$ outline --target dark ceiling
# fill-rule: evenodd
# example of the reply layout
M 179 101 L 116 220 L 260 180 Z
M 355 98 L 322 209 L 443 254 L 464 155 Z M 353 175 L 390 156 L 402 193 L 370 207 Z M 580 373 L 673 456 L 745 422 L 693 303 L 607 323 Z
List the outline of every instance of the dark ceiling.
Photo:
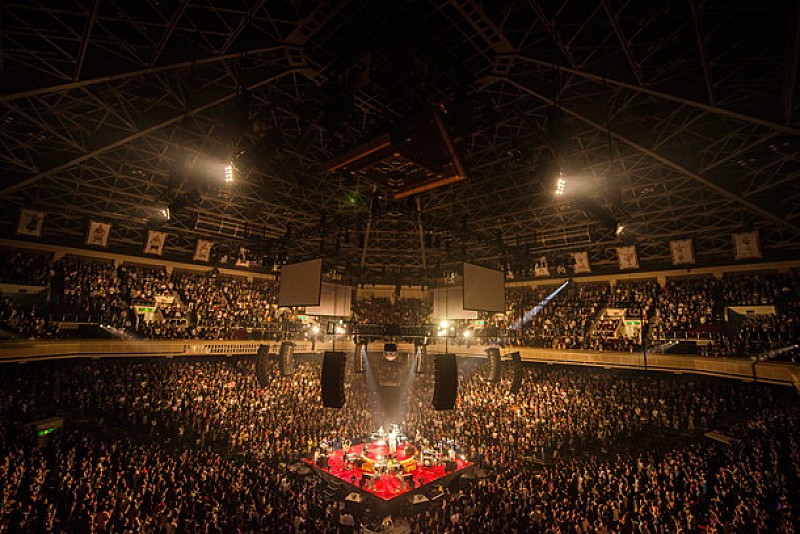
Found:
M 540 254 L 557 263 L 570 251 L 588 250 L 595 270 L 616 268 L 614 223 L 624 222 L 644 268 L 670 264 L 669 240 L 692 237 L 700 265 L 733 261 L 732 232 L 758 229 L 766 258 L 797 257 L 800 245 L 800 134 L 797 73 L 800 60 L 800 10 L 796 1 L 782 0 L 568 1 L 375 0 L 369 1 L 59 0 L 36 2 L 11 0 L 2 3 L 0 118 L 1 224 L 10 232 L 21 206 L 47 212 L 44 241 L 82 244 L 89 219 L 113 222 L 111 247 L 120 251 L 141 250 L 146 229 L 158 225 L 170 234 L 166 255 L 189 259 L 198 236 L 220 242 L 219 250 L 248 246 L 257 257 L 299 259 L 321 254 L 357 279 L 410 281 L 441 274 L 463 258 L 490 266 L 525 266 Z M 468 180 L 396 202 L 361 179 L 323 171 L 324 161 L 432 105 L 441 108 L 467 170 Z M 552 193 L 560 169 L 582 198 L 556 200 Z M 220 171 L 233 158 L 238 169 L 235 183 L 225 184 Z M 169 204 L 173 219 L 161 222 L 159 210 Z

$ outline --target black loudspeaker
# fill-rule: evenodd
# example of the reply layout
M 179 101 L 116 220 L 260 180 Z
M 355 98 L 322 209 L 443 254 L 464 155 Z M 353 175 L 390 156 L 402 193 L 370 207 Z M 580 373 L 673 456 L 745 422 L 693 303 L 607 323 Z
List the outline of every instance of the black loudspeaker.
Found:
M 295 365 L 293 352 L 294 348 L 294 343 L 286 341 L 281 343 L 279 355 L 279 363 L 281 375 L 285 377 L 294 375 Z
M 522 367 L 520 354 L 518 351 L 510 354 L 512 365 L 512 381 L 510 391 L 512 394 L 516 394 L 519 392 L 522 382 Z
M 433 404 L 434 410 L 449 410 L 454 408 L 456 399 L 458 382 L 456 354 L 437 354 L 435 357 L 435 374 Z
M 415 344 L 414 347 L 416 359 L 415 372 L 418 374 L 423 374 L 426 372 L 427 364 L 427 348 L 425 344 Z
M 354 365 L 353 369 L 355 373 L 361 374 L 366 372 L 366 363 L 365 359 L 367 358 L 367 343 L 360 342 L 355 345 L 354 352 Z
M 496 383 L 500 381 L 501 376 L 500 353 L 499 348 L 495 347 L 490 347 L 485 350 L 489 363 L 489 382 Z
M 269 347 L 266 345 L 260 345 L 258 351 L 256 358 L 256 377 L 260 387 L 267 387 L 269 384 L 269 368 L 268 355 Z
M 457 462 L 449 460 L 445 462 L 445 470 L 447 473 L 451 473 L 456 471 L 457 469 Z
M 346 353 L 342 352 L 325 351 L 323 359 L 321 378 L 322 402 L 324 407 L 337 408 L 342 408 L 346 401 L 345 396 L 344 385 L 346 362 Z

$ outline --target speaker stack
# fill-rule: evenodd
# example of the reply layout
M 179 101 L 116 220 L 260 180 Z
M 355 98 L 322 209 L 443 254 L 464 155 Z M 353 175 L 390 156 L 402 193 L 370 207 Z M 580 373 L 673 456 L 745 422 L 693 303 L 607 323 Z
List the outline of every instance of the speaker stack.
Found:
M 501 375 L 500 352 L 499 348 L 495 347 L 490 347 L 485 350 L 489 363 L 489 382 L 496 383 L 500 381 Z
M 435 366 L 433 406 L 435 410 L 449 410 L 454 408 L 456 399 L 458 382 L 456 354 L 437 354 L 435 357 Z
M 325 351 L 323 359 L 321 379 L 322 401 L 324 407 L 336 408 L 338 409 L 343 407 L 346 401 L 345 397 L 344 384 L 346 364 L 346 353 L 342 352 Z
M 268 359 L 269 345 L 259 345 L 258 351 L 256 357 L 256 377 L 260 387 L 267 387 L 269 384 L 269 363 Z
M 294 343 L 286 341 L 281 343 L 279 355 L 279 364 L 281 375 L 285 377 L 294 375 L 295 365 L 293 352 L 294 350 Z
M 522 367 L 520 354 L 518 351 L 510 354 L 512 365 L 512 381 L 510 391 L 513 394 L 517 394 L 521 388 L 522 380 Z

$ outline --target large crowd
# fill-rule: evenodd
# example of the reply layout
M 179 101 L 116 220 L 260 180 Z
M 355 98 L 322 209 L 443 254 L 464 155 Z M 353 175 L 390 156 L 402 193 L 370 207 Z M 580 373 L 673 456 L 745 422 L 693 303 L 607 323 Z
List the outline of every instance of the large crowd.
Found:
M 431 409 L 432 376 L 418 375 L 398 422 L 415 443 L 451 443 L 486 473 L 486 477 L 465 486 L 451 488 L 434 504 L 409 510 L 402 521 L 414 532 L 795 532 L 799 526 L 796 505 L 800 500 L 800 414 L 796 392 L 776 387 L 697 377 L 651 375 L 643 373 L 535 366 L 525 367 L 520 393 L 511 395 L 507 376 L 498 384 L 487 383 L 482 361 L 462 361 L 457 409 L 438 413 Z M 366 435 L 388 421 L 358 374 L 347 379 L 347 406 L 339 411 L 320 407 L 319 363 L 302 361 L 292 377 L 271 370 L 269 383 L 259 387 L 249 358 L 196 361 L 174 360 L 44 363 L 2 368 L 0 387 L 0 532 L 345 532 L 342 495 L 332 497 L 318 478 L 297 476 L 288 468 L 320 442 Z M 60 413 L 67 421 L 64 428 L 40 440 L 31 435 L 27 422 Z M 703 437 L 710 429 L 733 438 L 728 444 Z M 355 518 L 358 525 L 381 520 L 366 511 Z
M 766 271 L 725 274 L 721 277 L 693 276 L 608 283 L 573 281 L 565 286 L 545 285 L 508 288 L 506 313 L 493 321 L 497 337 L 515 345 L 575 350 L 639 352 L 644 342 L 653 347 L 671 346 L 669 342 L 686 340 L 679 348 L 704 355 L 797 360 L 800 351 L 794 346 L 800 344 L 800 278 L 794 269 L 783 272 Z M 54 261 L 49 254 L 26 251 L 0 250 L 4 261 L 0 270 L 0 283 L 32 284 L 47 287 L 40 302 L 22 302 L 0 293 L 0 322 L 7 334 L 28 338 L 51 339 L 75 334 L 76 330 L 60 328 L 63 322 L 99 324 L 134 337 L 154 339 L 270 339 L 279 335 L 292 312 L 277 307 L 277 283 L 272 280 L 235 277 L 122 263 L 67 256 Z M 353 300 L 351 322 L 364 324 L 430 325 L 433 305 L 427 299 L 396 297 L 361 296 Z M 156 310 L 150 314 L 137 314 L 136 305 L 148 306 Z M 739 316 L 738 307 L 756 307 L 756 312 Z M 622 324 L 641 322 L 639 328 L 624 328 Z
M 432 312 L 432 307 L 429 301 L 419 298 L 411 298 L 367 296 L 355 300 L 352 305 L 353 318 L 357 323 L 370 324 L 420 325 L 430 323 L 430 316 Z
M 165 267 L 130 264 L 68 256 L 53 262 L 42 260 L 36 253 L 18 252 L 5 252 L 7 262 L 0 277 L 6 283 L 28 283 L 46 286 L 48 291 L 41 293 L 49 299 L 35 304 L 21 302 L 0 293 L 0 322 L 7 330 L 27 338 L 53 338 L 66 336 L 75 331 L 60 328 L 61 323 L 93 323 L 134 337 L 166 339 L 240 339 L 253 335 L 255 329 L 259 338 L 268 337 L 263 333 L 283 318 L 277 307 L 277 285 L 274 281 L 221 276 L 214 272 L 207 273 L 168 271 Z M 152 311 L 149 315 L 137 314 L 137 308 L 144 306 Z M 47 273 L 40 273 L 30 265 L 44 265 Z

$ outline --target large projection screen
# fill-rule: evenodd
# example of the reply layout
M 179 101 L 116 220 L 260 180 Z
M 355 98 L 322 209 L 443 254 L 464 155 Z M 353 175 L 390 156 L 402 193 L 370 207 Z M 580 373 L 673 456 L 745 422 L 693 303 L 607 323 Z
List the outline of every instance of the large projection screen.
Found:
M 320 302 L 322 267 L 322 258 L 308 261 L 285 265 L 282 269 L 281 275 L 278 305 L 282 307 L 301 306 L 319 306 Z
M 490 269 L 464 262 L 463 267 L 463 306 L 465 310 L 470 310 L 494 312 L 505 312 L 505 280 L 503 271 Z
M 447 287 L 432 289 L 433 299 L 433 318 L 439 321 L 445 320 L 470 319 L 478 319 L 477 311 L 465 310 L 463 304 L 463 289 L 459 286 L 449 286 Z
M 306 313 L 310 315 L 323 316 L 346 317 L 351 315 L 352 286 L 347 286 L 328 283 L 322 283 L 320 306 L 310 306 L 306 308 Z

